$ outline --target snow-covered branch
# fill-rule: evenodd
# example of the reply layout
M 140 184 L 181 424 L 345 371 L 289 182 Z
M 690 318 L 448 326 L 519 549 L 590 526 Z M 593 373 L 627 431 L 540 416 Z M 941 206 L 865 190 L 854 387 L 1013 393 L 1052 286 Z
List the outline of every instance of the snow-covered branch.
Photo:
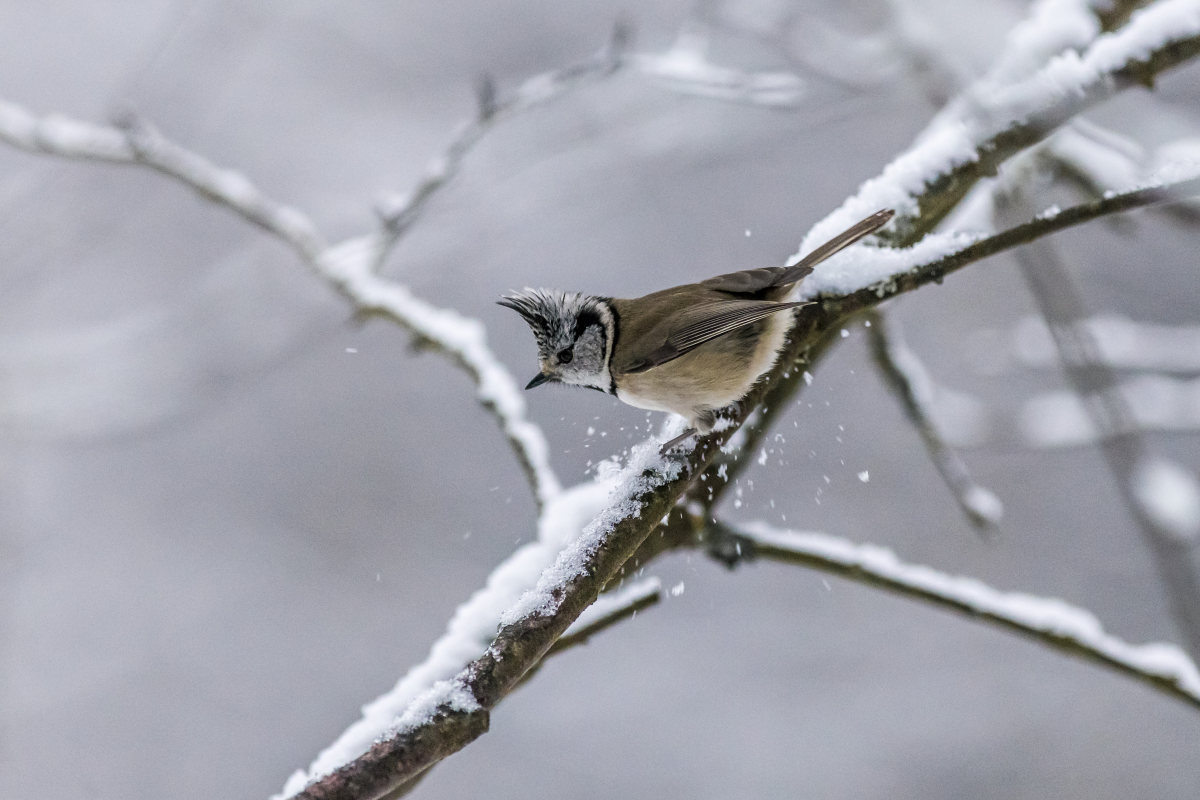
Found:
M 904 563 L 888 548 L 856 543 L 826 534 L 780 530 L 760 522 L 731 528 L 725 525 L 727 534 L 741 542 L 743 555 L 799 564 L 969 615 L 972 619 L 988 623 L 1057 648 L 1076 657 L 1117 670 L 1200 709 L 1200 673 L 1194 663 L 1180 647 L 1167 643 L 1132 645 L 1104 631 L 1099 621 L 1088 611 L 1053 598 L 999 591 L 973 578 L 950 575 L 922 565 Z
M 528 78 L 509 94 L 502 96 L 491 76 L 483 76 L 477 85 L 477 115 L 459 126 L 442 153 L 426 166 L 424 174 L 411 191 L 386 195 L 376 207 L 382 224 L 374 256 L 377 269 L 396 243 L 419 217 L 433 198 L 455 177 L 468 153 L 496 124 L 548 103 L 590 83 L 626 70 L 646 76 L 675 92 L 769 107 L 793 107 L 804 97 L 803 82 L 795 75 L 784 72 L 747 72 L 711 62 L 706 57 L 707 38 L 698 34 L 681 34 L 674 45 L 663 53 L 637 53 L 628 51 L 631 29 L 618 21 L 607 44 L 589 59 Z
M 588 60 L 538 74 L 525 80 L 511 93 L 502 98 L 491 76 L 483 76 L 477 84 L 477 116 L 460 125 L 442 153 L 429 163 L 417 185 L 406 194 L 393 193 L 382 198 L 377 207 L 382 227 L 374 256 L 374 268 L 378 268 L 396 243 L 419 218 L 429 203 L 457 174 L 465 157 L 496 124 L 550 102 L 592 81 L 608 77 L 628 63 L 629 55 L 625 53 L 630 31 L 624 24 L 616 24 L 607 45 Z
M 527 474 L 539 504 L 543 504 L 561 488 L 549 462 L 548 445 L 539 427 L 527 418 L 525 402 L 516 381 L 490 350 L 482 323 L 452 310 L 440 309 L 413 295 L 404 285 L 379 277 L 375 272 L 381 240 L 373 233 L 329 245 L 306 214 L 269 198 L 241 173 L 216 165 L 167 138 L 144 121 L 128 116 L 116 126 L 100 126 L 59 116 L 39 117 L 15 104 L 0 99 L 0 139 L 27 151 L 76 159 L 145 166 L 182 183 L 206 199 L 232 211 L 287 243 L 310 269 L 333 286 L 359 310 L 383 314 L 444 353 L 469 374 L 476 384 L 479 401 L 496 418 Z
M 1068 120 L 1132 85 L 1150 85 L 1158 74 L 1190 60 L 1200 52 L 1200 3 L 1196 0 L 1158 0 L 1133 14 L 1127 25 L 1096 37 L 1082 52 L 1063 51 L 1026 78 L 1024 68 L 1000 71 L 1017 75 L 1015 83 L 985 78 L 986 92 L 973 88 L 967 90 L 969 113 L 937 119 L 918 137 L 916 143 L 838 208 L 809 231 L 800 250 L 806 251 L 880 207 L 896 208 L 897 220 L 884 233 L 891 244 L 912 245 L 941 221 L 980 179 L 994 174 L 1008 158 L 1043 139 Z M 818 291 L 837 291 L 822 285 L 823 269 L 806 282 Z
M 272 234 L 291 247 L 311 264 L 327 246 L 311 219 L 298 210 L 277 202 L 266 196 L 242 174 L 219 166 L 167 139 L 149 124 L 131 115 L 126 115 L 113 126 L 103 126 L 75 120 L 61 115 L 38 116 L 23 107 L 0 98 L 0 141 L 30 152 L 75 159 L 146 166 L 181 182 L 206 199 L 226 207 Z
M 920 435 L 932 462 L 968 519 L 978 528 L 993 528 L 1003 514 L 1003 505 L 993 492 L 975 482 L 962 458 L 944 441 L 931 413 L 932 386 L 924 366 L 885 321 L 881 313 L 872 313 L 867 321 L 873 360 L 892 392 L 899 398 L 908 418 Z
M 943 280 L 945 276 L 969 264 L 1063 230 L 1113 214 L 1181 200 L 1200 194 L 1200 178 L 1194 170 L 1179 179 L 1128 190 L 1064 209 L 1050 208 L 1029 221 L 990 235 L 960 233 L 927 235 L 917 244 L 909 248 L 865 247 L 850 249 L 829 260 L 834 263 L 821 285 L 838 287 L 822 300 L 823 307 L 845 314 L 874 306 L 897 295 Z M 805 294 L 812 296 L 820 287 L 805 287 Z
M 603 590 L 708 461 L 732 427 L 713 434 L 690 458 L 663 459 L 654 440 L 635 446 L 627 464 L 613 477 L 615 485 L 606 505 L 558 555 L 532 586 L 499 616 L 500 628 L 485 652 L 412 702 L 387 734 L 350 762 L 340 764 L 337 755 L 290 780 L 284 794 L 311 800 L 350 799 L 378 796 L 405 782 L 486 731 L 488 712 L 511 691 Z M 329 763 L 333 772 L 322 772 L 323 763 Z

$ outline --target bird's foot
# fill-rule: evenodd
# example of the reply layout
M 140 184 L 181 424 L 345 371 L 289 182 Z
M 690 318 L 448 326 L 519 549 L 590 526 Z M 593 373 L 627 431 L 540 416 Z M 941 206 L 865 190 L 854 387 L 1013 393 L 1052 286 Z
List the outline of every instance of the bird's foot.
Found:
M 665 456 L 675 447 L 690 437 L 697 433 L 697 429 L 689 427 L 679 435 L 673 438 L 660 446 L 660 455 Z

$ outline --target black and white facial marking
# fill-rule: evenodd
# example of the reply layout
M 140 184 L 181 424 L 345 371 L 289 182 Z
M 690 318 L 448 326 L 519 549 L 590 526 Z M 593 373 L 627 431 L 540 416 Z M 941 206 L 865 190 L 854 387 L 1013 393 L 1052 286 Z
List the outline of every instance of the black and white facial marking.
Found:
M 538 346 L 540 373 L 530 384 L 530 388 L 548 380 L 613 392 L 614 384 L 608 368 L 615 331 L 614 316 L 607 299 L 577 293 L 542 289 L 525 289 L 502 298 L 498 303 L 519 313 L 532 329 Z

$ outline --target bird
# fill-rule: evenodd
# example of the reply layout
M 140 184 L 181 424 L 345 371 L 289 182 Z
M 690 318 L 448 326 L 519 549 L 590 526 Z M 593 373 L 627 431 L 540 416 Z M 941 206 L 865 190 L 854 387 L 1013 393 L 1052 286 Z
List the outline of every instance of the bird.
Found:
M 793 287 L 813 271 L 814 266 L 886 225 L 895 212 L 885 208 L 854 224 L 791 265 L 738 271 L 628 299 L 549 289 L 527 289 L 502 296 L 498 304 L 517 312 L 531 329 L 537 344 L 539 371 L 524 388 L 528 390 L 552 382 L 600 390 L 636 408 L 676 413 L 689 421 L 686 430 L 661 446 L 663 455 L 690 436 L 712 431 L 721 410 L 743 399 L 758 379 L 772 367 L 785 340 L 792 316 L 781 313 L 810 303 L 786 300 Z

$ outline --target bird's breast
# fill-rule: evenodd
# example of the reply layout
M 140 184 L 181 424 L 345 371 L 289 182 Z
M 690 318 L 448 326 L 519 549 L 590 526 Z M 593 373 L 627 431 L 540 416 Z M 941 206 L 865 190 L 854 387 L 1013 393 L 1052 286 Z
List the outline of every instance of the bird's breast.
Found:
M 625 403 L 643 409 L 673 412 L 692 419 L 706 411 L 720 409 L 742 399 L 760 376 L 772 366 L 785 338 L 790 315 L 781 313 L 717 338 L 674 360 L 639 373 L 616 373 L 614 377 L 617 397 Z

